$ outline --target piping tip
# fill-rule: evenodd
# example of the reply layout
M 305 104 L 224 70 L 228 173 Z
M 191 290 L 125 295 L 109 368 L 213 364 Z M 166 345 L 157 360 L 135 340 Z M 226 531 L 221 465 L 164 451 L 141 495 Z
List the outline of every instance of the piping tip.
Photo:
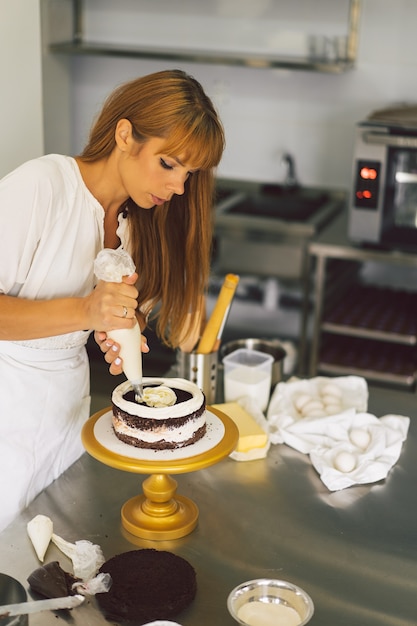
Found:
M 133 389 L 135 393 L 135 401 L 139 403 L 143 403 L 143 384 L 141 383 L 132 383 Z

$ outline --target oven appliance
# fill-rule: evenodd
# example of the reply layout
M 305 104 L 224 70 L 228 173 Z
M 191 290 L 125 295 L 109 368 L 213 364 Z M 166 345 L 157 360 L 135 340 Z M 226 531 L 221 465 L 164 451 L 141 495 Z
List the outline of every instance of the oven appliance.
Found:
M 405 105 L 396 108 L 386 109 L 374 112 L 368 118 L 357 125 L 353 167 L 353 177 L 348 210 L 348 237 L 354 243 L 391 249 L 417 249 L 417 105 Z

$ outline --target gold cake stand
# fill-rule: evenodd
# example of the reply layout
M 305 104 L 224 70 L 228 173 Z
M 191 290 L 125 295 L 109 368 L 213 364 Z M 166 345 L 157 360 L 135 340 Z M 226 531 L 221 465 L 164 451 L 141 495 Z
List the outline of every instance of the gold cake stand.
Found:
M 238 439 L 238 429 L 234 422 L 219 410 L 208 406 L 208 410 L 224 425 L 224 433 L 221 439 L 210 448 L 199 454 L 192 455 L 192 446 L 189 446 L 191 456 L 183 458 L 158 458 L 158 451 L 155 451 L 155 460 L 148 460 L 116 453 L 98 440 L 95 431 L 95 426 L 99 419 L 111 410 L 109 407 L 94 414 L 84 425 L 82 432 L 82 442 L 88 453 L 96 459 L 110 467 L 138 474 L 152 474 L 142 482 L 143 493 L 130 499 L 122 506 L 121 513 L 122 524 L 125 530 L 137 537 L 154 540 L 163 540 L 180 538 L 192 532 L 197 525 L 199 512 L 195 503 L 189 498 L 176 494 L 177 482 L 169 475 L 195 471 L 206 468 L 222 460 L 235 449 Z

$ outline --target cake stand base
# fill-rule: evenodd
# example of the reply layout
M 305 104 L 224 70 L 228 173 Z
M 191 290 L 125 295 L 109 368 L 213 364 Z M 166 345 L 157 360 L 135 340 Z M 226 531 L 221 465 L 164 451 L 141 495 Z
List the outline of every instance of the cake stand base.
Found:
M 197 525 L 199 513 L 198 508 L 192 500 L 180 495 L 175 495 L 177 483 L 171 476 L 164 474 L 154 474 L 145 480 L 142 485 L 144 494 L 133 497 L 124 504 L 121 510 L 122 526 L 130 533 L 138 537 L 153 540 L 166 540 L 180 538 L 190 533 Z

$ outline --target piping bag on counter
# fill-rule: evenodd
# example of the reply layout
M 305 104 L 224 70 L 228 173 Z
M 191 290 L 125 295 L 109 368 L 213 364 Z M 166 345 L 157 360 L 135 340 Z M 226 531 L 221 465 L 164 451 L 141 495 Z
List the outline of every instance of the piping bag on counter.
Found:
M 239 282 L 239 276 L 232 274 L 227 274 L 225 278 L 215 305 L 211 315 L 204 329 L 196 350 L 197 354 L 208 354 L 214 351 L 218 350 L 223 332 L 237 286 Z
M 136 319 L 135 325 L 131 328 L 116 329 L 108 332 L 108 336 L 120 345 L 120 355 L 123 361 L 123 370 L 127 378 L 131 383 L 135 393 L 137 402 L 143 398 L 142 368 L 141 337 L 141 333 L 139 325 Z M 128 253 L 122 249 L 115 250 L 106 248 L 98 253 L 94 263 L 94 268 L 95 274 L 99 280 L 110 282 L 122 282 L 123 276 L 129 276 L 135 272 L 136 268 L 132 259 Z

